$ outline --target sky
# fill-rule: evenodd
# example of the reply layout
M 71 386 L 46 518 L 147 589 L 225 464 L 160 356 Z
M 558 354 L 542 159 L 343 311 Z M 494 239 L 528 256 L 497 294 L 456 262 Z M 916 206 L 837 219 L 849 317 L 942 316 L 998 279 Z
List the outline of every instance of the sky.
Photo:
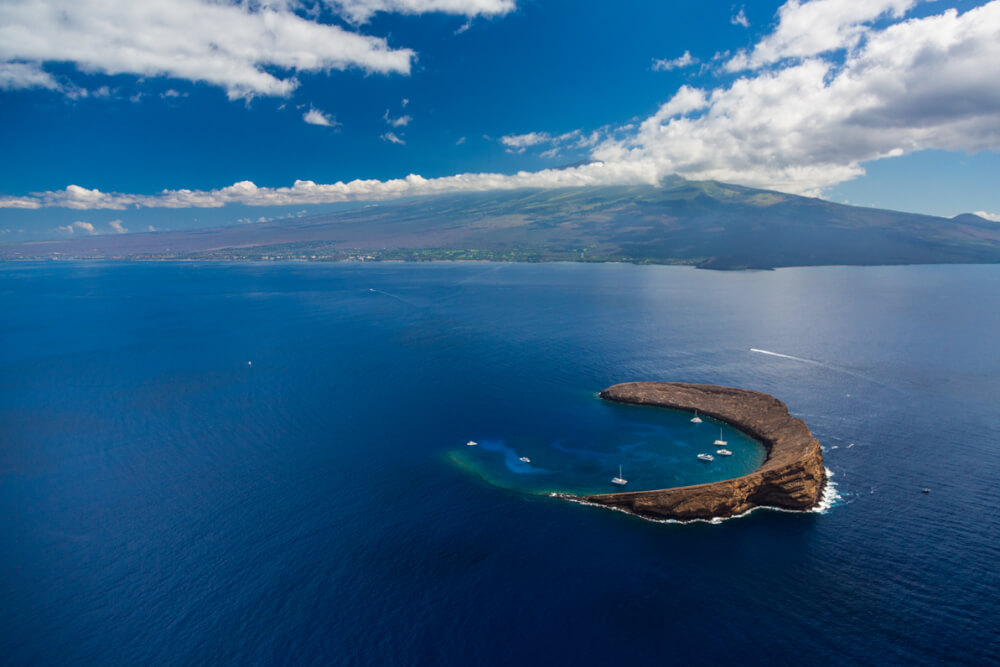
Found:
M 947 216 L 970 211 L 1000 222 L 1000 0 L 795 0 L 755 3 L 545 0 L 0 0 L 0 243 L 247 223 L 306 215 L 369 202 L 446 192 L 654 183 L 671 174 L 747 185 L 853 204 Z

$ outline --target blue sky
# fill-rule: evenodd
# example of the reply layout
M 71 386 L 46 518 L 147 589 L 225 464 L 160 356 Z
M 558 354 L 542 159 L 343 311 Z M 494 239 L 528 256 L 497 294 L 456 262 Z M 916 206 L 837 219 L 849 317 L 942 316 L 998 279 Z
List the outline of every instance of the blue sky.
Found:
M 236 223 L 329 210 L 356 202 L 462 190 L 652 182 L 670 173 L 766 187 L 851 203 L 944 215 L 973 211 L 1000 218 L 1000 2 L 812 0 L 808 2 L 701 3 L 504 0 L 266 0 L 225 3 L 202 0 L 0 0 L 0 242 Z

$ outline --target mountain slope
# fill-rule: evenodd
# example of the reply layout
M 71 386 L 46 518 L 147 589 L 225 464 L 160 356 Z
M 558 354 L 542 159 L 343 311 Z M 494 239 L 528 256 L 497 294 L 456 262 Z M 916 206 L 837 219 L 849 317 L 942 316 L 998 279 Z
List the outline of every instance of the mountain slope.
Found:
M 483 259 L 617 261 L 690 264 L 719 269 L 841 264 L 967 263 L 1000 262 L 1000 225 L 970 215 L 952 219 L 857 207 L 740 186 L 673 178 L 660 186 L 630 186 L 549 190 L 527 190 L 434 196 L 324 215 L 259 224 L 186 231 L 95 237 L 66 241 L 0 246 L 0 259 L 59 257 L 149 259 L 351 259 L 359 256 L 380 259 Z

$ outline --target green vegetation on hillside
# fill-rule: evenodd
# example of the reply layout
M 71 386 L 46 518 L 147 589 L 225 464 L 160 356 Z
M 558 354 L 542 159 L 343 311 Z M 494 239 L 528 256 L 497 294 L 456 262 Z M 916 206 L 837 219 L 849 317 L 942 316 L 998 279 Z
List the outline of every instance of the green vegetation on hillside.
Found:
M 381 204 L 320 216 L 186 232 L 92 237 L 72 241 L 0 246 L 0 258 L 32 257 L 150 259 L 354 261 L 574 261 L 688 264 L 717 269 L 768 268 L 787 266 L 844 264 L 973 263 L 1000 261 L 1000 225 L 969 214 L 952 219 L 857 207 L 730 184 L 689 181 L 675 177 L 660 185 L 503 191 L 434 196 Z

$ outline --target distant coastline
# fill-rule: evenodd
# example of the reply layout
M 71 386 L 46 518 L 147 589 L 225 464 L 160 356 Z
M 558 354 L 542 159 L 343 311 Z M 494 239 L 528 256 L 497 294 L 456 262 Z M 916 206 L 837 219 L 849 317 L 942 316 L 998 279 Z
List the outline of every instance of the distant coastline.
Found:
M 1000 224 L 967 213 L 953 219 L 857 207 L 712 181 L 695 182 L 673 177 L 658 186 L 610 186 L 435 195 L 371 207 L 247 224 L 123 234 L 84 235 L 0 245 L 0 261 L 21 259 L 229 261 L 412 261 L 584 262 L 683 265 L 722 270 L 770 269 L 796 266 L 1000 263 Z
M 767 449 L 767 457 L 760 467 L 747 475 L 718 482 L 656 490 L 579 496 L 560 494 L 562 498 L 614 508 L 649 519 L 686 521 L 718 519 L 740 515 L 760 506 L 791 510 L 807 510 L 815 508 L 821 502 L 827 481 L 820 445 L 803 421 L 790 415 L 784 403 L 769 395 L 749 390 L 719 386 L 671 382 L 633 382 L 614 385 L 600 392 L 601 398 L 614 402 L 694 411 L 727 423 L 761 441 Z

